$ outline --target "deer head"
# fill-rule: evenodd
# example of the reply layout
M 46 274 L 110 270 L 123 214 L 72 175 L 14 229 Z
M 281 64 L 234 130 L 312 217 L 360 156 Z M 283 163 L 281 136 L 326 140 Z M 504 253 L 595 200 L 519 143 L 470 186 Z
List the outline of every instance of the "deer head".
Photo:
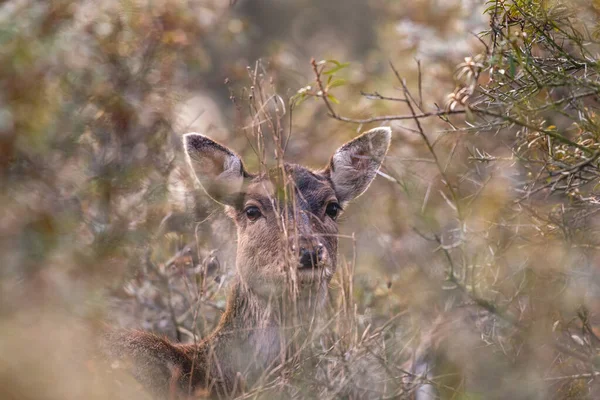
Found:
M 299 165 L 286 163 L 259 175 L 247 172 L 240 157 L 233 151 L 201 134 L 191 133 L 184 135 L 184 146 L 188 162 L 198 182 L 210 197 L 223 205 L 237 227 L 238 243 L 236 264 L 239 277 L 245 287 L 268 296 L 284 287 L 290 276 L 301 293 L 307 289 L 324 299 L 327 285 L 336 269 L 338 218 L 348 202 L 364 193 L 376 175 L 390 144 L 391 130 L 385 127 L 370 130 L 342 146 L 336 151 L 325 168 L 320 170 L 312 170 Z

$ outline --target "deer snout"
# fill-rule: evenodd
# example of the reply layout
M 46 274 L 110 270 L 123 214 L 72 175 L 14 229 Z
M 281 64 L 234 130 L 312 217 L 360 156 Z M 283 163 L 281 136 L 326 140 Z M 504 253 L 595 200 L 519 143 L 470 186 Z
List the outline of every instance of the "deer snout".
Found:
M 295 241 L 290 243 L 293 253 L 298 255 L 299 267 L 300 269 L 305 268 L 315 268 L 319 266 L 323 259 L 325 251 L 324 245 L 316 239 L 312 238 L 301 237 L 296 244 Z

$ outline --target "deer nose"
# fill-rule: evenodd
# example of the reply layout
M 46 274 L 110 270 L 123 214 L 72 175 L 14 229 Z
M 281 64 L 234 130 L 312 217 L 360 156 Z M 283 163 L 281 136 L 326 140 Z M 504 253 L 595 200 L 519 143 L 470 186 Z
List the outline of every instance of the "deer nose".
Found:
M 318 267 L 323 258 L 324 246 L 320 243 L 313 245 L 300 245 L 299 254 L 299 268 L 314 268 Z

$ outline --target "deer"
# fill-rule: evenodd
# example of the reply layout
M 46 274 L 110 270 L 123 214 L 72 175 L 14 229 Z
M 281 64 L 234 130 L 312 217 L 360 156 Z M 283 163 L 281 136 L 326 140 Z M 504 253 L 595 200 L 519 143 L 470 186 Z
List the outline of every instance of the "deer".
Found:
M 187 163 L 195 180 L 210 198 L 222 206 L 235 225 L 237 232 L 236 272 L 228 293 L 225 310 L 213 332 L 195 344 L 174 343 L 152 333 L 141 331 L 114 331 L 108 334 L 109 352 L 113 357 L 127 358 L 134 376 L 148 392 L 159 398 L 178 398 L 200 393 L 213 397 L 229 397 L 243 391 L 246 385 L 255 383 L 270 369 L 285 361 L 291 351 L 287 341 L 300 330 L 296 327 L 310 324 L 326 304 L 329 284 L 336 270 L 338 243 L 338 219 L 348 203 L 365 192 L 378 173 L 390 145 L 392 131 L 388 126 L 369 130 L 338 148 L 325 168 L 314 170 L 301 165 L 282 162 L 278 167 L 254 174 L 247 171 L 242 160 L 234 151 L 202 134 L 190 133 L 183 135 L 183 146 Z

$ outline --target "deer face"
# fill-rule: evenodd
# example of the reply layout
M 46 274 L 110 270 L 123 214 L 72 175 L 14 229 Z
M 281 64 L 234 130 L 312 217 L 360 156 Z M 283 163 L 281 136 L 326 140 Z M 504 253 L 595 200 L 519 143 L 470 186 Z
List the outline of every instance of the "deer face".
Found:
M 189 164 L 196 178 L 208 195 L 225 206 L 228 215 L 236 222 L 238 238 L 237 268 L 241 281 L 255 290 L 269 293 L 275 288 L 282 288 L 289 277 L 301 288 L 320 288 L 324 290 L 335 272 L 337 248 L 338 218 L 348 202 L 363 193 L 369 186 L 381 164 L 389 146 L 391 133 L 389 128 L 376 128 L 343 145 L 335 152 L 326 168 L 316 171 L 295 164 L 287 164 L 261 175 L 253 175 L 246 171 L 239 156 L 227 148 L 200 134 L 192 133 L 184 135 L 184 144 Z

